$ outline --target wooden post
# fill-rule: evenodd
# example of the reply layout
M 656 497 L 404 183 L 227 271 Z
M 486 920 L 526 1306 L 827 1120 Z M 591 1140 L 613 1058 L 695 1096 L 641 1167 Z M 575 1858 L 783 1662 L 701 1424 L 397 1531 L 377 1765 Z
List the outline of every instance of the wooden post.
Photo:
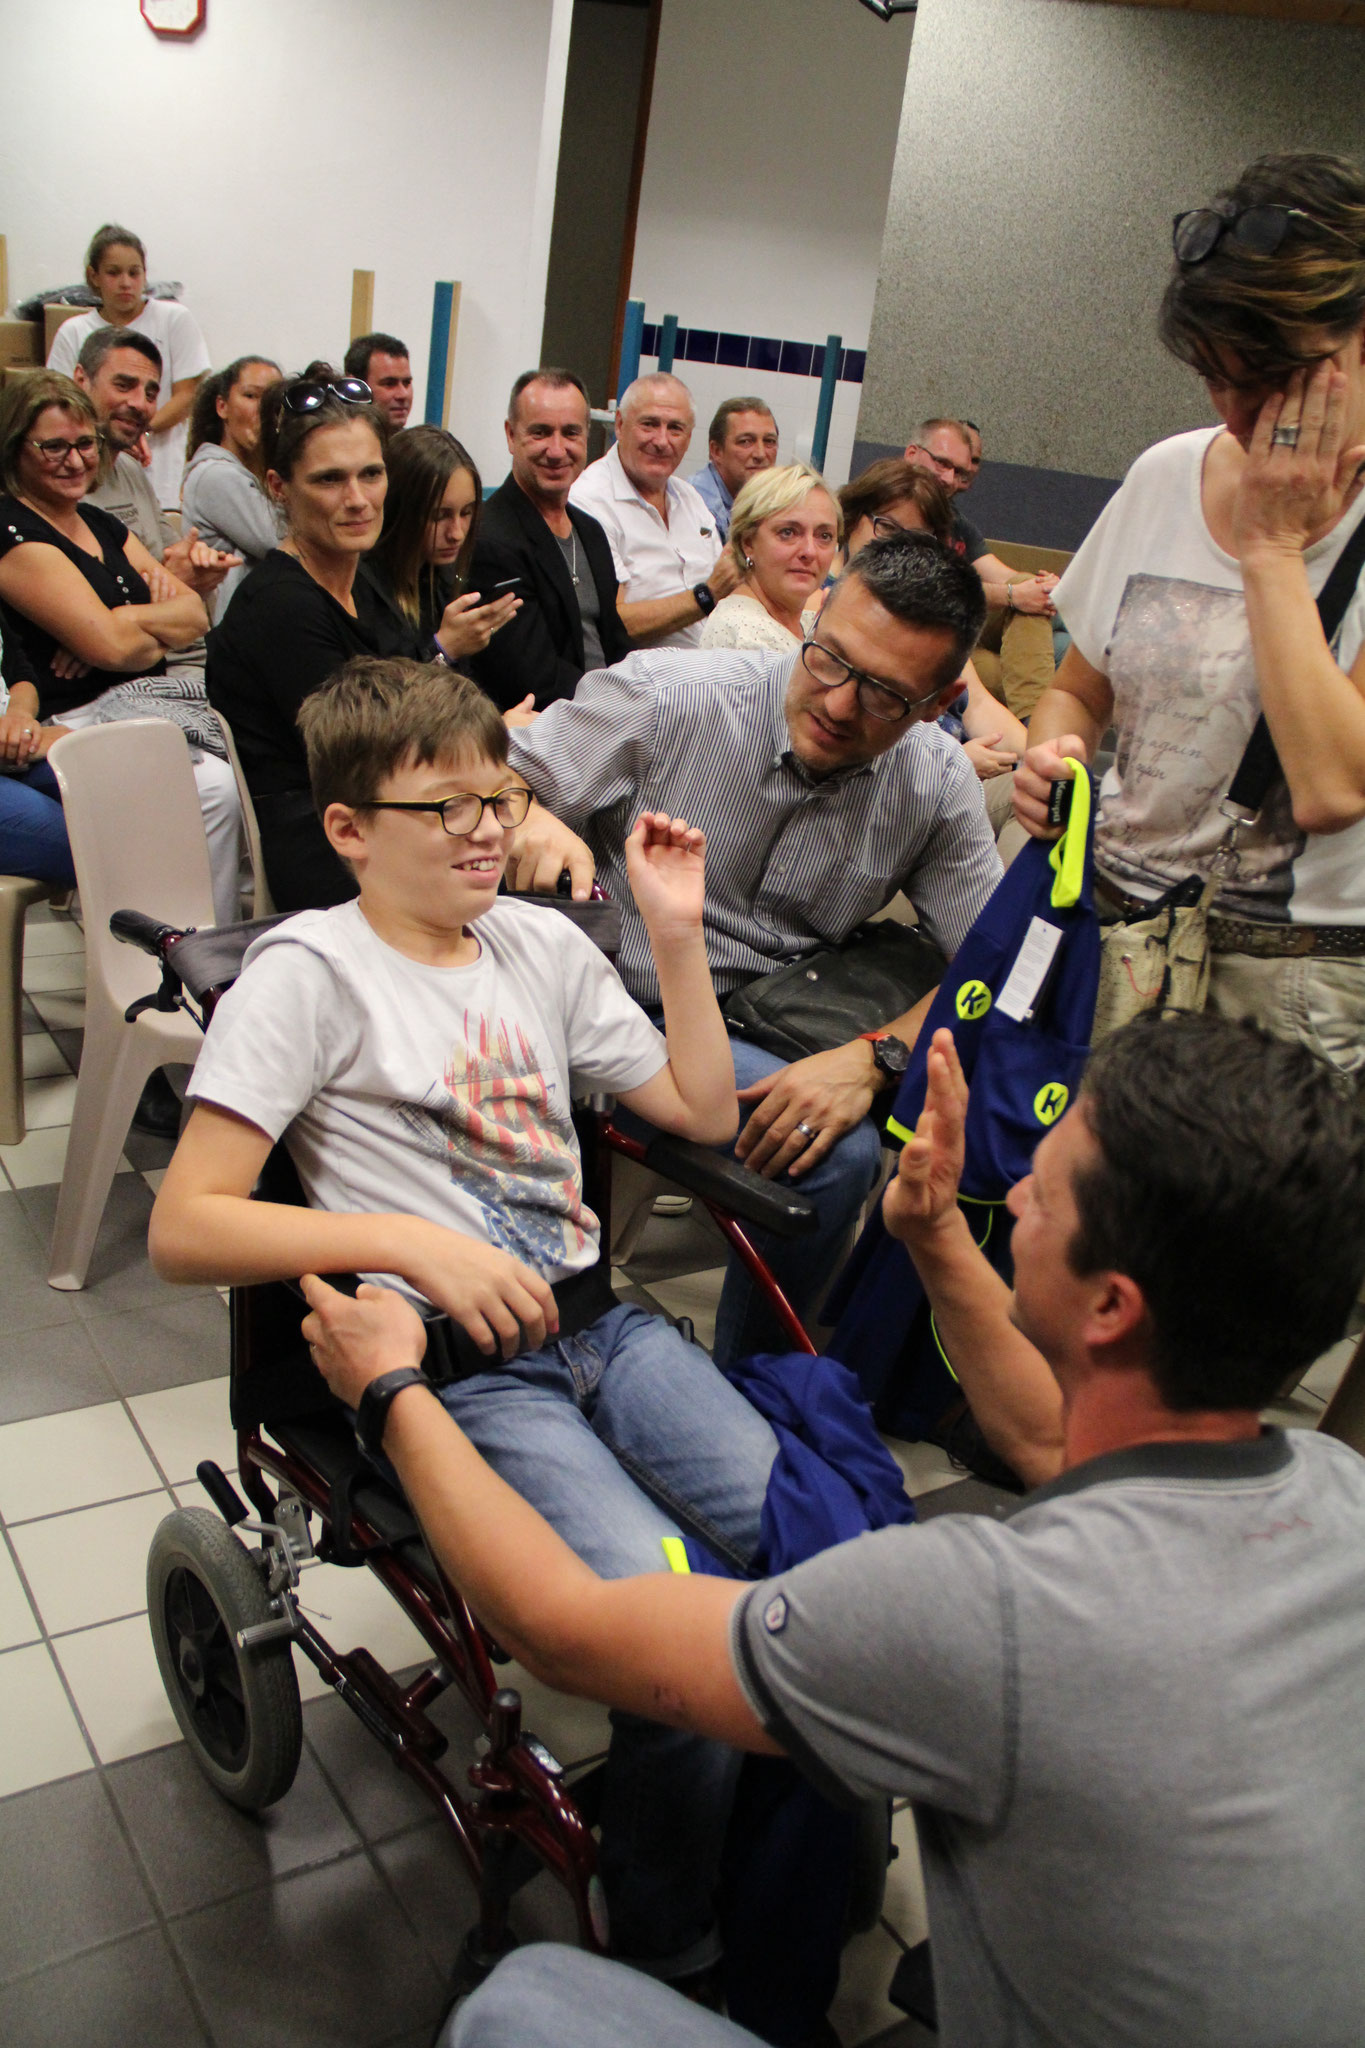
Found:
M 353 341 L 359 337 L 373 331 L 373 309 L 375 273 L 371 270 L 353 269 L 353 276 L 349 338 Z
M 426 401 L 424 417 L 427 424 L 449 427 L 450 401 L 461 292 L 461 285 L 456 282 L 436 282 L 434 293 Z

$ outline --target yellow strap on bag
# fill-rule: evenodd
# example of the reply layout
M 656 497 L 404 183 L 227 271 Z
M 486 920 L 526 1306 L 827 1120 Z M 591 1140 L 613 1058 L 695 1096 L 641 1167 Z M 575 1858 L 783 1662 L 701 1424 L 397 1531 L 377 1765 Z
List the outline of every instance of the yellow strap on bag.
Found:
M 1050 863 L 1056 876 L 1051 895 L 1052 906 L 1060 909 L 1074 906 L 1080 898 L 1089 832 L 1091 804 L 1091 784 L 1089 775 L 1079 761 L 1066 757 L 1074 772 L 1073 795 L 1068 823 L 1061 837 L 1052 848 Z
M 683 1540 L 676 1536 L 664 1536 L 660 1540 L 670 1571 L 677 1574 L 690 1574 L 691 1569 Z

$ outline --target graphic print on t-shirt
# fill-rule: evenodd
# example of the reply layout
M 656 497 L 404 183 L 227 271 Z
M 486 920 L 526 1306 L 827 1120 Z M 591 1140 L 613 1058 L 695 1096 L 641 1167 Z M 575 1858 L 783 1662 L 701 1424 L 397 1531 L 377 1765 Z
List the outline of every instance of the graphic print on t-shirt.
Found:
M 1208 877 L 1215 854 L 1227 839 L 1231 824 L 1219 808 L 1236 773 L 1259 710 L 1259 693 L 1241 592 L 1138 573 L 1125 586 L 1109 649 L 1109 673 L 1120 740 L 1115 762 L 1119 791 L 1105 795 L 1096 836 L 1097 863 L 1118 881 L 1163 890 L 1195 873 Z M 1253 826 L 1240 836 L 1237 869 L 1220 887 L 1215 900 L 1220 911 L 1266 920 L 1287 920 L 1294 862 L 1304 851 L 1306 836 L 1294 825 L 1288 787 L 1280 778 Z
M 430 1157 L 446 1161 L 453 1181 L 483 1209 L 490 1241 L 540 1271 L 568 1263 L 598 1229 L 597 1217 L 584 1205 L 580 1162 L 571 1117 L 552 1092 L 541 1055 L 523 1026 L 465 1011 L 462 1040 L 453 1045 L 441 1080 L 418 1102 L 394 1102 L 392 1111 L 404 1130 Z

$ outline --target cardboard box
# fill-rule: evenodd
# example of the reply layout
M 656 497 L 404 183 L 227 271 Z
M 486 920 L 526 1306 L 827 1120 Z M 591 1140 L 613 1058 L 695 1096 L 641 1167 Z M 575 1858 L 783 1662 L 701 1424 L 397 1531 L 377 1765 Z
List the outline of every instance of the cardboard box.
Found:
M 43 351 L 43 361 L 50 355 L 53 340 L 58 329 L 65 321 L 91 309 L 58 303 L 46 305 L 44 309 L 45 331 Z
M 8 318 L 0 320 L 0 368 L 11 365 L 24 365 L 39 366 L 43 361 L 43 331 L 39 323 Z

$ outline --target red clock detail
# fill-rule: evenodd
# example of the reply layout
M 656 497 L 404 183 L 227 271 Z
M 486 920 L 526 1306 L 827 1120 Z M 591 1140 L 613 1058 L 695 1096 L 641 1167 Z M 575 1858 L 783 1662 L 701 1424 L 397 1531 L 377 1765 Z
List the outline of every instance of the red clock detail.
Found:
M 154 33 L 164 37 L 183 38 L 194 35 L 205 22 L 207 0 L 140 0 L 140 10 L 143 18 Z

